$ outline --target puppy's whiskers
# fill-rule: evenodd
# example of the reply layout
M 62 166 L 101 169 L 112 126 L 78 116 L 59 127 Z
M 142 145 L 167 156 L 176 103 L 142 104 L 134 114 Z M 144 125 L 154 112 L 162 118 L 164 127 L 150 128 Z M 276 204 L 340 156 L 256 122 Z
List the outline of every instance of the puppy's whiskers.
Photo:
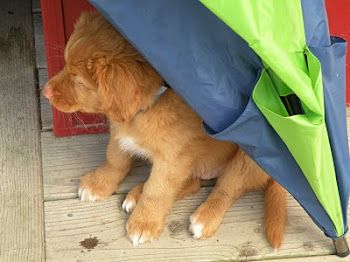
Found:
M 67 123 L 71 123 L 73 122 L 72 115 L 70 114 L 65 113 L 63 114 L 63 118 L 64 122 L 63 120 L 65 126 L 63 127 L 67 127 L 66 125 Z M 70 126 L 70 124 L 67 125 Z
M 82 124 L 85 129 L 87 130 L 88 128 L 85 124 L 83 120 L 80 118 L 79 117 L 77 113 L 73 113 L 72 116 L 74 116 L 75 119 Z

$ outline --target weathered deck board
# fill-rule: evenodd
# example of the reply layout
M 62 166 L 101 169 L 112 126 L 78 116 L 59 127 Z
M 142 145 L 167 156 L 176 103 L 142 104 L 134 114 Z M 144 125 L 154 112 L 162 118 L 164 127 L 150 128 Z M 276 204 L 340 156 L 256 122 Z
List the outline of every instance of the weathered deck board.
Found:
M 48 80 L 48 73 L 47 69 L 39 69 L 38 72 L 39 88 L 41 91 Z
M 53 128 L 52 109 L 50 104 L 40 93 L 40 97 L 41 115 L 41 127 L 43 131 L 51 131 Z
M 35 41 L 36 61 L 36 65 L 38 69 L 47 68 L 46 52 L 45 51 L 44 37 L 42 23 L 42 18 L 41 13 L 35 13 L 34 12 L 33 17 L 35 36 Z
M 12 0 L 10 1 L 0 1 L 0 102 L 1 106 L 0 113 L 0 217 L 1 224 L 0 229 L 1 240 L 0 245 L 0 261 L 40 261 L 44 260 L 42 177 L 40 150 L 38 106 L 35 87 L 35 64 L 33 35 L 31 1 Z
M 55 138 L 51 132 L 44 132 L 41 137 L 42 149 L 42 160 L 44 179 L 44 196 L 45 200 L 52 200 L 72 198 L 76 198 L 79 178 L 87 172 L 92 170 L 102 163 L 105 158 L 105 154 L 108 138 L 108 134 L 96 135 L 87 135 L 71 137 Z M 130 175 L 128 175 L 119 188 L 119 192 L 127 192 L 132 187 L 138 183 L 145 180 L 149 172 L 149 167 L 143 162 L 136 162 L 135 166 Z
M 125 235 L 125 225 L 127 216 L 120 208 L 124 195 L 119 194 L 111 197 L 105 201 L 93 204 L 72 200 L 50 201 L 45 203 L 46 214 L 45 218 L 47 258 L 48 261 L 176 261 L 252 260 L 261 259 L 324 255 L 334 254 L 334 248 L 332 242 L 324 236 L 298 204 L 290 196 L 288 200 L 288 223 L 285 240 L 281 249 L 276 254 L 266 241 L 263 231 L 263 197 L 261 193 L 250 193 L 237 202 L 226 215 L 222 224 L 215 236 L 210 239 L 201 241 L 192 239 L 187 229 L 189 224 L 189 216 L 207 196 L 210 188 L 202 188 L 199 193 L 176 203 L 168 219 L 166 230 L 161 236 L 160 240 L 134 248 Z M 81 246 L 81 241 L 96 237 L 99 242 L 95 248 L 90 250 Z
M 328 255 L 324 256 L 318 256 L 300 257 L 294 258 L 278 259 L 264 260 L 264 262 L 346 262 L 350 261 L 350 258 L 341 258 L 334 255 Z
M 32 6 L 33 12 L 34 31 L 35 35 L 34 40 L 35 38 L 36 60 L 36 64 L 38 72 L 38 76 L 40 92 L 41 118 L 41 122 L 42 130 L 47 131 L 52 130 L 53 126 L 51 107 L 48 101 L 42 96 L 41 91 L 48 79 L 47 64 L 45 49 L 43 32 L 41 12 L 40 4 L 40 0 L 33 0 Z
M 32 0 L 32 12 L 35 13 L 40 13 L 41 11 L 41 7 L 40 0 Z
M 48 74 L 47 69 L 38 69 L 38 73 L 39 87 L 40 95 L 41 115 L 41 122 L 42 130 L 45 131 L 49 131 L 53 129 L 53 123 L 51 106 L 47 99 L 41 94 L 42 90 L 45 84 L 48 80 Z

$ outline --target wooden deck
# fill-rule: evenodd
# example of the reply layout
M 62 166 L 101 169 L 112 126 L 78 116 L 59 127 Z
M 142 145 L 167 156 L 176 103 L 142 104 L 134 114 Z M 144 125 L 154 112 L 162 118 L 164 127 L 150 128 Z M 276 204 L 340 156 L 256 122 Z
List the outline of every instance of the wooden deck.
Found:
M 52 121 L 50 107 L 41 95 L 38 102 L 36 88 L 41 89 L 47 78 L 47 68 L 43 43 L 40 6 L 35 0 L 30 14 L 30 5 L 18 0 L 1 1 L 0 41 L 3 30 L 10 30 L 8 10 L 24 10 L 23 21 L 10 21 L 26 31 L 29 37 L 27 40 L 28 56 L 23 64 L 23 56 L 10 55 L 6 60 L 0 59 L 0 67 L 4 73 L 0 78 L 2 106 L 7 109 L 5 115 L 0 110 L 0 158 L 2 163 L 0 181 L 2 186 L 0 190 L 1 226 L 0 261 L 172 261 L 217 261 L 221 260 L 240 261 L 272 261 L 293 262 L 350 261 L 350 258 L 341 259 L 333 255 L 335 251 L 331 240 L 326 238 L 292 197 L 288 197 L 288 224 L 283 247 L 276 253 L 265 240 L 263 225 L 263 197 L 261 193 L 252 193 L 243 197 L 229 210 L 217 234 L 210 239 L 203 241 L 192 239 L 188 229 L 190 215 L 206 197 L 212 188 L 208 185 L 202 188 L 199 193 L 176 203 L 168 219 L 166 229 L 158 241 L 134 248 L 126 237 L 125 226 L 127 215 L 121 210 L 121 203 L 127 191 L 133 186 L 147 178 L 149 167 L 144 163 L 137 162 L 132 172 L 122 184 L 116 194 L 104 201 L 92 204 L 80 202 L 77 198 L 77 188 L 80 176 L 99 165 L 104 159 L 107 140 L 107 135 L 90 135 L 62 138 L 55 138 L 52 133 Z M 34 57 L 30 56 L 32 45 L 29 40 L 35 32 L 36 68 L 38 79 L 37 83 L 33 70 L 35 68 Z M 32 16 L 35 29 L 30 28 Z M 19 75 L 14 82 L 11 77 Z M 350 119 L 350 109 L 347 117 Z

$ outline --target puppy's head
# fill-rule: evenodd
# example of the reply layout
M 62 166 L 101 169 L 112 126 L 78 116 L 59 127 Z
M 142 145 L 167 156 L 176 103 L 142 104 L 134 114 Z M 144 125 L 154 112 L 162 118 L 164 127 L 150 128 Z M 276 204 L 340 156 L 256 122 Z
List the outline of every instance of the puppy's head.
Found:
M 155 95 L 162 82 L 161 78 L 156 72 L 134 48 L 101 16 L 96 13 L 83 13 L 75 26 L 74 31 L 67 44 L 64 55 L 66 63 L 64 69 L 48 81 L 44 89 L 43 93 L 58 110 L 69 113 L 78 111 L 92 113 L 103 113 L 113 120 L 119 122 L 130 121 L 137 112 L 150 106 L 154 100 Z

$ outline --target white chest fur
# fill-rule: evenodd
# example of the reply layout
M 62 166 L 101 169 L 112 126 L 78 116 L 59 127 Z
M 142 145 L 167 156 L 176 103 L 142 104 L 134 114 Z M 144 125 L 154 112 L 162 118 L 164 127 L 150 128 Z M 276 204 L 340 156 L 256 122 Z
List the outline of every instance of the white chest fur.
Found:
M 141 147 L 136 143 L 134 138 L 129 136 L 126 136 L 119 139 L 119 143 L 121 150 L 132 155 L 143 158 L 148 158 L 150 154 L 149 153 L 147 150 Z

